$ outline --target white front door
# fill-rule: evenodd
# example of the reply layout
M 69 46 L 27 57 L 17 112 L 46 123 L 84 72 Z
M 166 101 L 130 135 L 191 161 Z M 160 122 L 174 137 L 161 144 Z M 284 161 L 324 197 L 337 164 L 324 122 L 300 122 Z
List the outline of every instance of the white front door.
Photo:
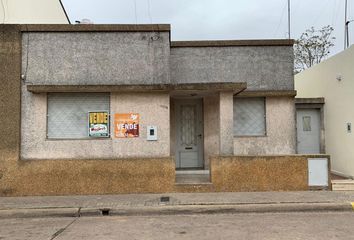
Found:
M 203 163 L 203 120 L 202 103 L 202 99 L 190 99 L 186 100 L 175 100 L 176 122 L 176 168 L 202 168 L 204 164 Z
M 316 154 L 320 153 L 320 111 L 317 109 L 297 109 L 297 149 L 299 154 Z

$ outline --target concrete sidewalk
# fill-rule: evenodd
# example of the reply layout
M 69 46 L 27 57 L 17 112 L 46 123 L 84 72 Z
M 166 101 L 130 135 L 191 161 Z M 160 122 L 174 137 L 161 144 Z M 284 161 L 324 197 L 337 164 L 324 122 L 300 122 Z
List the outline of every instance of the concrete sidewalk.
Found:
M 247 192 L 225 193 L 176 193 L 154 194 L 138 194 L 71 196 L 18 197 L 0 197 L 0 217 L 32 217 L 63 216 L 108 215 L 142 215 L 163 214 L 214 213 L 219 212 L 223 213 L 250 212 L 273 212 L 296 211 L 353 211 L 354 191 L 348 192 L 314 191 L 306 191 L 302 192 Z

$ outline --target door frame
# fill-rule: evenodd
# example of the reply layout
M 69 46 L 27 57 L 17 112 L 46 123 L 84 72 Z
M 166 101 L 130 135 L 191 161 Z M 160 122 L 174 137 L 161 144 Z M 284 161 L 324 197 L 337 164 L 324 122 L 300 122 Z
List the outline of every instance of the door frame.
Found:
M 325 142 L 325 135 L 324 114 L 324 106 L 325 102 L 324 98 L 295 98 L 295 104 L 296 108 L 295 117 L 296 137 L 296 152 L 298 155 L 298 149 L 297 120 L 297 110 L 300 109 L 319 110 L 320 116 L 320 154 L 324 154 L 326 153 Z
M 193 97 L 188 98 L 182 97 L 184 98 L 174 98 L 173 104 L 174 104 L 175 138 L 175 147 L 174 145 L 175 151 L 175 166 L 176 170 L 186 170 L 203 169 L 205 168 L 204 153 L 204 119 L 203 102 L 203 98 L 201 97 L 197 97 L 199 98 Z M 197 147 L 198 145 L 198 167 L 185 168 L 177 167 L 177 161 L 179 161 L 179 157 L 177 156 L 179 153 L 179 136 L 180 138 L 179 131 L 180 124 L 179 110 L 179 106 L 184 103 L 189 103 L 187 102 L 196 103 L 197 107 L 197 113 L 198 119 L 202 124 L 198 127 L 200 127 L 200 131 L 201 137 L 196 139 L 198 139 Z

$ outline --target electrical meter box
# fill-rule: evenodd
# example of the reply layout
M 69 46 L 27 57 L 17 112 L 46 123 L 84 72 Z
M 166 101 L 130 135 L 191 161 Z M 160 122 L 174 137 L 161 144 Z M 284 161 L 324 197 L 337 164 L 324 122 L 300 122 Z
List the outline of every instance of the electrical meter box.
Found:
M 147 140 L 150 141 L 156 141 L 157 139 L 157 127 L 155 126 L 147 126 Z

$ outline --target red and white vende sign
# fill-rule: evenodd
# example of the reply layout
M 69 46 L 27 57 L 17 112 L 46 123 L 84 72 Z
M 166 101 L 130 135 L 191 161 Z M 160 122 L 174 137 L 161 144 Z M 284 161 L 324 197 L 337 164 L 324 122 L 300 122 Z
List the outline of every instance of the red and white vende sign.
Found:
M 117 138 L 132 138 L 139 137 L 139 114 L 137 113 L 118 113 L 114 114 L 114 136 Z

